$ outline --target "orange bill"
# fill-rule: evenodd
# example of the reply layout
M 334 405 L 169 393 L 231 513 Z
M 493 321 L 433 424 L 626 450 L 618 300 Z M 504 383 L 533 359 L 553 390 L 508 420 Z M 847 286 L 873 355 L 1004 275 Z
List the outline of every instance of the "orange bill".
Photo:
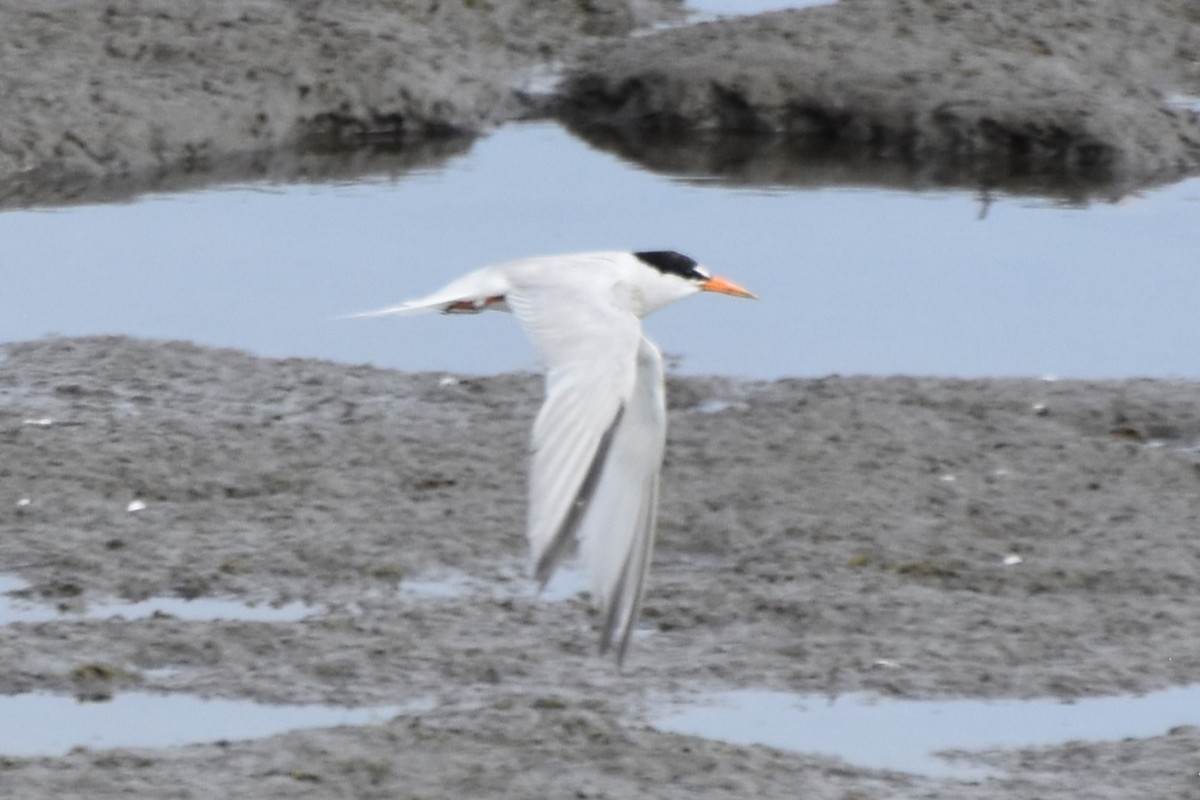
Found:
M 717 276 L 713 276 L 701 284 L 701 290 L 706 291 L 726 294 L 728 295 L 752 299 L 758 299 L 757 295 L 742 287 L 726 279 Z

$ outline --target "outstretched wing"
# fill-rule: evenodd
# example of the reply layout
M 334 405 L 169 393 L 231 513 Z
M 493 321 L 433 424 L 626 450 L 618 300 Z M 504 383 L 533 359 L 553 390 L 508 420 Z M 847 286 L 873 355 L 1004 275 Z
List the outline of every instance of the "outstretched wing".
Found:
M 660 472 L 665 444 L 666 422 L 662 357 L 653 343 L 642 337 L 637 351 L 635 383 L 607 447 L 605 462 L 577 535 L 604 617 L 601 639 L 602 652 L 615 643 L 618 662 L 623 660 L 639 611 L 655 538 Z
M 653 540 L 658 478 L 665 430 L 662 396 L 662 364 L 657 349 L 642 336 L 640 320 L 604 301 L 608 293 L 577 282 L 522 285 L 518 280 L 507 296 L 508 304 L 533 342 L 547 369 L 547 397 L 533 427 L 528 532 L 537 578 L 544 586 L 574 541 L 578 541 L 593 592 L 603 612 L 602 651 L 617 642 L 619 658 L 623 657 L 638 609 Z
M 509 280 L 503 264 L 477 270 L 459 278 L 430 295 L 385 308 L 348 315 L 348 319 L 396 315 L 402 316 L 434 311 L 446 313 L 476 313 L 491 309 L 505 310 L 504 301 L 509 288 Z

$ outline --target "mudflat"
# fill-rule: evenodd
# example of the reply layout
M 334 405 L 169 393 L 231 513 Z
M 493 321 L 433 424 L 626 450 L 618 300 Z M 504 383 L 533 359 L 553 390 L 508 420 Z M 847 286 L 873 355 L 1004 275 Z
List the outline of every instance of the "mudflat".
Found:
M 660 536 L 640 632 L 622 670 L 595 653 L 596 621 L 585 596 L 539 600 L 527 579 L 523 526 L 527 435 L 542 393 L 538 375 L 412 374 L 308 360 L 273 360 L 182 344 L 95 337 L 9 344 L 0 363 L 0 563 L 29 584 L 20 596 L 64 609 L 58 619 L 0 626 L 0 692 L 52 691 L 96 699 L 135 689 L 289 703 L 385 706 L 420 700 L 423 708 L 378 725 L 290 733 L 262 740 L 0 760 L 0 778 L 12 797 L 116 797 L 143 790 L 175 796 L 629 796 L 1006 797 L 1186 796 L 1196 789 L 1197 728 L 1183 727 L 1152 738 L 988 753 L 995 777 L 973 783 L 864 769 L 811 755 L 729 745 L 655 731 L 647 720 L 664 698 L 737 687 L 835 695 L 856 690 L 903 698 L 1070 698 L 1133 693 L 1192 683 L 1200 672 L 1200 620 L 1193 612 L 1200 545 L 1200 409 L 1195 382 L 1152 380 L 1102 382 L 841 377 L 749 383 L 717 378 L 673 378 Z M 70 612 L 108 599 L 232 597 L 250 603 L 308 602 L 315 614 L 294 622 L 82 619 Z M 439 578 L 460 584 L 445 597 L 406 589 Z
M 437 2 L 230 0 L 183 5 L 167 0 L 64 0 L 35 4 L 0 1 L 0 84 L 6 104 L 0 123 L 0 206 L 92 200 L 193 183 L 252 178 L 297 179 L 336 170 L 361 171 L 372 152 L 386 151 L 404 160 L 437 154 L 509 120 L 537 117 L 559 118 L 595 142 L 660 169 L 715 172 L 741 180 L 812 181 L 814 165 L 832 158 L 838 175 L 900 170 L 905 180 L 1058 193 L 1065 181 L 1116 195 L 1200 169 L 1200 117 L 1178 99 L 1200 96 L 1200 14 L 1191 0 L 1017 0 L 1000 4 L 952 0 L 845 0 L 825 6 L 682 26 L 682 5 L 671 0 L 610 0 L 549 4 L 528 0 Z

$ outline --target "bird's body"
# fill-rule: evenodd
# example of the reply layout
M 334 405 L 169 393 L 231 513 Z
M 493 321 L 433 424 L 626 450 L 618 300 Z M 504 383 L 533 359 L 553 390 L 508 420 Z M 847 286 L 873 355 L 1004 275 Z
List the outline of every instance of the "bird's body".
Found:
M 544 586 L 576 540 L 602 614 L 601 652 L 615 644 L 618 660 L 623 659 L 637 617 L 653 545 L 666 426 L 663 363 L 659 349 L 643 335 L 640 318 L 678 299 L 704 290 L 752 298 L 747 290 L 710 274 L 692 259 L 672 251 L 598 252 L 525 259 L 482 268 L 423 298 L 362 315 L 373 316 L 438 311 L 445 313 L 477 313 L 487 310 L 511 310 L 533 343 L 546 369 L 546 399 L 533 426 L 527 531 L 537 580 Z

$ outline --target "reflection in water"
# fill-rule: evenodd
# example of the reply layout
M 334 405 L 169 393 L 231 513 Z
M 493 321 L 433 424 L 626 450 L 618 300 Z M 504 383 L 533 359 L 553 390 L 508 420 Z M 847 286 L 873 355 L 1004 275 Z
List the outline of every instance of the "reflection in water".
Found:
M 818 146 L 785 135 L 639 132 L 567 122 L 570 131 L 596 148 L 611 152 L 634 165 L 699 185 L 780 189 L 837 187 L 882 188 L 912 191 L 966 188 L 980 193 L 999 192 L 1043 196 L 1068 206 L 1082 206 L 1093 201 L 1115 201 L 1136 187 L 1114 181 L 1102 171 L 1023 169 L 1010 158 L 974 158 L 957 161 L 920 161 L 874 154 L 857 144 Z
M 934 755 L 942 751 L 1051 746 L 1073 741 L 1116 741 L 1124 738 L 1162 735 L 1177 725 L 1200 725 L 1200 689 L 1199 685 L 1134 696 L 1087 698 L 1069 702 L 1054 700 L 895 700 L 857 694 L 835 697 L 749 690 L 719 692 L 683 702 L 672 702 L 650 719 L 653 725 L 662 730 L 746 745 L 754 744 L 833 756 L 861 766 L 972 780 L 986 777 L 994 772 Z
M 292 730 L 353 725 L 383 724 L 400 713 L 428 710 L 433 704 L 425 699 L 404 705 L 356 709 L 322 705 L 268 705 L 245 701 L 200 698 L 184 695 L 160 695 L 130 692 L 104 702 L 81 702 L 71 697 L 39 693 L 0 697 L 0 755 L 11 757 L 60 756 L 79 746 L 93 749 L 167 747 L 207 742 L 264 738 Z
M 194 192 L 230 184 L 244 185 L 249 182 L 312 184 L 343 184 L 364 181 L 394 181 L 409 175 L 443 168 L 449 161 L 466 153 L 475 141 L 475 137 L 463 134 L 448 134 L 394 145 L 383 143 L 351 148 L 322 139 L 305 140 L 300 148 L 256 153 L 244 157 L 228 156 L 197 171 L 171 171 L 142 175 L 128 181 L 85 183 L 65 196 L 59 184 L 46 185 L 36 181 L 5 188 L 0 194 L 0 210 L 30 206 L 65 207 L 87 204 L 127 202 L 146 194 Z

